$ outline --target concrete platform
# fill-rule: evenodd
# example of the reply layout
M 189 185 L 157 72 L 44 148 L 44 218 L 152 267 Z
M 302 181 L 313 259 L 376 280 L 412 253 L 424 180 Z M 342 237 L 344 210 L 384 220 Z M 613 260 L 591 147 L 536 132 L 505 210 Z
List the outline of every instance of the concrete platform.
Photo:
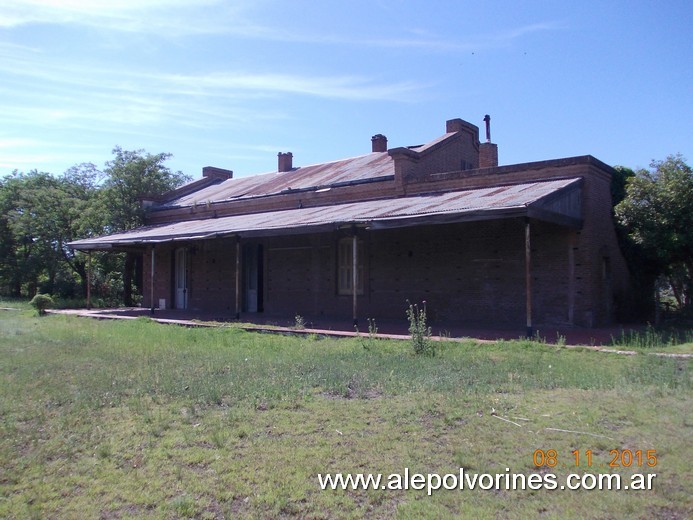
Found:
M 185 310 L 155 310 L 153 314 L 150 309 L 134 307 L 128 308 L 51 310 L 50 313 L 75 315 L 100 319 L 135 319 L 142 316 L 149 317 L 159 322 L 191 327 L 211 327 L 226 323 L 239 323 L 245 330 L 257 330 L 296 334 L 314 334 L 337 337 L 354 337 L 358 334 L 351 321 L 323 317 L 316 319 L 305 318 L 305 326 L 302 330 L 295 327 L 295 317 L 277 316 L 269 316 L 257 313 L 244 313 L 239 320 L 218 314 Z M 615 326 L 606 328 L 587 329 L 574 327 L 538 327 L 534 333 L 547 343 L 554 344 L 562 340 L 569 346 L 579 346 L 602 347 L 609 345 L 614 337 L 619 337 L 623 330 L 637 330 L 643 328 L 636 326 Z M 520 329 L 493 329 L 454 323 L 430 323 L 434 339 L 438 340 L 472 338 L 481 342 L 525 338 L 525 331 Z M 401 321 L 389 320 L 376 322 L 378 337 L 392 339 L 409 339 L 407 319 L 404 315 Z M 368 321 L 364 319 L 358 324 L 360 334 L 368 334 Z

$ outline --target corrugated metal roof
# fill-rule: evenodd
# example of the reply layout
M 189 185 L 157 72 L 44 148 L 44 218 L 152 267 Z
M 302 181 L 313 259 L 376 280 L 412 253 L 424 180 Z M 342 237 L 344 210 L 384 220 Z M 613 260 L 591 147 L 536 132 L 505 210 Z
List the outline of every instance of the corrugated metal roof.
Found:
M 204 239 L 222 235 L 238 235 L 282 234 L 332 229 L 351 224 L 366 224 L 375 229 L 429 223 L 444 223 L 527 214 L 528 207 L 541 204 L 542 200 L 563 190 L 571 191 L 579 186 L 581 179 L 562 179 L 505 186 L 498 186 L 399 198 L 345 203 L 328 206 L 312 207 L 180 222 L 142 228 L 124 233 L 74 242 L 69 245 L 77 249 L 95 249 L 164 241 Z
M 279 173 L 275 172 L 228 180 L 167 202 L 159 207 L 166 208 L 225 201 L 275 194 L 291 190 L 317 189 L 347 183 L 388 178 L 394 174 L 394 162 L 387 152 L 376 152 L 366 155 L 332 162 L 296 168 L 291 171 Z

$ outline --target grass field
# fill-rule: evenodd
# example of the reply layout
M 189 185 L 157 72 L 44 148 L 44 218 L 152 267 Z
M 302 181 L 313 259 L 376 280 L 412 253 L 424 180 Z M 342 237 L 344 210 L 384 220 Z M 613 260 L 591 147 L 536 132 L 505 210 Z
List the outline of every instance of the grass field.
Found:
M 492 344 L 442 342 L 435 357 L 414 356 L 408 343 L 361 338 L 340 340 L 247 333 L 234 328 L 194 329 L 159 325 L 143 319 L 126 322 L 102 322 L 56 315 L 40 318 L 25 310 L 0 312 L 0 518 L 390 518 L 692 518 L 693 475 L 690 462 L 693 426 L 691 360 L 646 355 L 624 356 L 517 341 Z M 570 473 L 657 473 L 652 490 L 437 490 L 429 497 L 425 490 L 319 490 L 318 473 L 404 473 L 406 467 L 412 473 L 507 473 L 556 473 L 560 482 Z M 608 467 L 611 449 L 656 450 L 657 466 Z M 532 455 L 537 450 L 557 450 L 557 466 L 535 468 Z M 592 467 L 586 467 L 585 451 L 592 450 Z M 573 451 L 581 452 L 581 465 L 576 468 Z

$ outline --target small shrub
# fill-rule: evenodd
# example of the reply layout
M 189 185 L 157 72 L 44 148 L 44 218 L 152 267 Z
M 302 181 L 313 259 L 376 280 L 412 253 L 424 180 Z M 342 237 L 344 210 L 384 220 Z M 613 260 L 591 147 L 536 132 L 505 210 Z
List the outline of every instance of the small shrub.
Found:
M 54 303 L 50 295 L 44 294 L 39 293 L 34 296 L 30 302 L 30 305 L 36 310 L 38 315 L 41 316 L 46 314 L 46 309 L 52 307 Z
M 305 319 L 299 314 L 295 314 L 295 319 L 294 328 L 298 330 L 302 330 L 305 329 L 306 324 Z
M 411 304 L 408 300 L 409 306 L 406 312 L 409 323 L 409 331 L 411 335 L 411 343 L 415 354 L 420 355 L 435 356 L 435 346 L 431 338 L 431 328 L 427 325 L 426 302 L 424 301 L 420 309 L 417 304 Z

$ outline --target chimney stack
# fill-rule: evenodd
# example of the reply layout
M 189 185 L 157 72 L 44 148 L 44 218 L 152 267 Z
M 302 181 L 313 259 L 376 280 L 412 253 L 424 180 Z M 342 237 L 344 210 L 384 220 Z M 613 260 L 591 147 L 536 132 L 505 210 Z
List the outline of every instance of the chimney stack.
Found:
M 292 161 L 292 157 L 293 157 L 291 152 L 278 152 L 278 172 L 287 172 L 293 170 Z
M 215 167 L 209 166 L 205 166 L 202 170 L 202 177 L 210 177 L 215 179 L 219 179 L 223 181 L 229 179 L 233 177 L 233 171 Z
M 377 134 L 372 136 L 371 140 L 372 144 L 372 152 L 387 152 L 387 139 L 385 135 L 381 134 Z
M 490 122 L 491 118 L 487 113 L 484 118 L 486 129 L 486 142 L 479 144 L 479 168 L 498 167 L 498 145 L 491 142 Z
M 468 127 L 470 123 L 467 123 L 461 119 L 457 118 L 456 119 L 446 120 L 446 133 L 451 133 L 463 131 L 465 128 L 465 123 Z

